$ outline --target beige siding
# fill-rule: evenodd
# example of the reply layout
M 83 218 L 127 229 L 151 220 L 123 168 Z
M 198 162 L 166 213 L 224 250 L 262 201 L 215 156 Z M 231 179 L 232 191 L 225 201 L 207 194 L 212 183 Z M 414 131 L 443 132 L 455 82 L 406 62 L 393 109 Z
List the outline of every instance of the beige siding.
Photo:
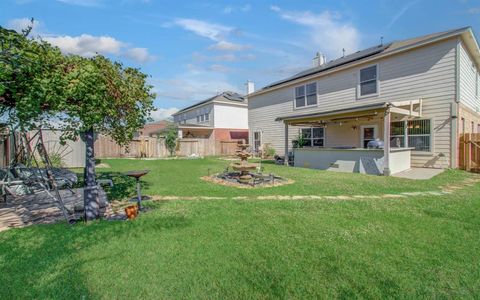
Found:
M 478 71 L 470 56 L 462 43 L 460 43 L 460 49 L 459 53 L 460 63 L 460 102 L 476 112 L 480 111 L 480 104 L 479 95 L 477 95 L 478 81 L 480 79 L 478 75 Z
M 317 83 L 318 103 L 316 107 L 295 110 L 293 106 L 294 90 L 295 86 L 286 87 L 249 98 L 249 127 L 251 132 L 258 130 L 263 131 L 263 142 L 271 143 L 276 149 L 278 153 L 283 154 L 284 136 L 284 125 L 280 122 L 276 122 L 275 118 L 281 116 L 315 112 L 322 112 L 382 102 L 390 102 L 423 98 L 423 116 L 433 119 L 433 153 L 418 155 L 412 154 L 412 165 L 417 166 L 444 167 L 449 166 L 450 142 L 450 103 L 454 102 L 455 92 L 455 64 L 457 40 L 453 39 L 404 53 L 378 60 L 379 76 L 379 95 L 362 99 L 357 99 L 357 84 L 358 72 L 360 68 L 371 65 L 367 64 L 334 73 L 318 78 Z M 334 146 L 336 141 L 340 145 L 346 143 L 347 137 L 334 134 L 338 141 L 332 140 L 329 133 L 333 130 L 327 128 L 327 138 L 329 146 Z M 350 138 L 355 138 L 355 133 L 349 132 Z M 290 130 L 290 139 L 295 134 Z

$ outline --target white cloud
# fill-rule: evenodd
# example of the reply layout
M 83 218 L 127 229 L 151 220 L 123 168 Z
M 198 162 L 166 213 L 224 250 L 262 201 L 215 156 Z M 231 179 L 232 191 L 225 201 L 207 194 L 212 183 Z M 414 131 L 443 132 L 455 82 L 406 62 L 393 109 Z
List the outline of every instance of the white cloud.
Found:
M 473 7 L 475 8 L 471 8 L 467 10 L 467 13 L 472 14 L 480 14 L 480 7 Z
M 82 56 L 89 57 L 93 56 L 97 53 L 106 54 L 120 54 L 121 49 L 126 45 L 119 41 L 114 38 L 107 36 L 94 36 L 86 34 L 83 34 L 79 36 L 58 36 L 46 37 L 43 39 L 51 44 L 60 48 L 64 53 L 81 55 Z
M 241 51 L 250 48 L 250 46 L 238 44 L 226 41 L 226 37 L 237 31 L 232 27 L 219 24 L 206 22 L 201 20 L 193 19 L 176 19 L 173 24 L 181 27 L 185 30 L 195 33 L 197 35 L 211 40 L 217 42 L 216 44 L 210 46 L 208 50 L 233 51 Z M 163 25 L 166 27 L 171 27 L 173 23 L 168 23 Z
M 219 41 L 219 42 L 215 44 L 210 46 L 208 49 L 210 50 L 229 51 L 242 51 L 250 48 L 250 46 L 248 45 L 244 45 L 233 43 L 226 41 Z
M 209 67 L 209 71 L 210 70 L 214 72 L 226 73 L 231 71 L 231 69 L 223 65 L 219 64 L 213 64 Z
M 204 62 L 208 61 L 219 62 L 224 62 L 245 61 L 251 61 L 256 59 L 256 56 L 254 54 L 250 54 L 238 55 L 230 53 L 219 55 L 210 56 L 204 55 L 198 52 L 194 52 L 192 55 L 192 59 L 196 62 Z
M 30 33 L 33 36 L 37 35 L 42 31 L 43 25 L 40 21 L 36 20 L 33 21 L 33 25 L 31 19 L 27 18 L 19 18 L 17 19 L 13 19 L 8 21 L 7 23 L 7 27 L 14 30 L 18 32 L 21 32 L 29 26 L 32 26 L 32 29 Z
M 144 63 L 155 60 L 155 56 L 150 55 L 147 48 L 132 47 L 127 43 L 118 40 L 109 36 L 94 36 L 87 34 L 83 34 L 78 36 L 60 35 L 51 34 L 46 31 L 42 22 L 34 20 L 30 36 L 35 38 L 39 37 L 51 44 L 58 47 L 63 53 L 80 55 L 86 57 L 91 57 L 97 54 L 110 55 L 115 55 L 127 58 L 139 63 Z M 27 18 L 10 19 L 7 23 L 7 27 L 19 32 L 31 25 L 31 20 Z
M 223 9 L 223 13 L 228 14 L 232 13 L 234 10 L 235 9 L 231 6 L 228 6 Z
M 65 3 L 65 4 L 81 6 L 92 7 L 97 7 L 102 5 L 102 1 L 100 0 L 57 0 L 57 2 Z
M 193 19 L 177 19 L 173 22 L 179 26 L 186 30 L 190 31 L 202 37 L 210 39 L 214 41 L 221 41 L 228 34 L 233 31 L 234 28 L 214 23 L 209 23 L 204 21 Z
M 123 56 L 124 56 L 138 62 L 143 63 L 153 61 L 157 58 L 154 56 L 150 55 L 147 48 L 131 48 L 126 50 L 123 54 Z
M 155 121 L 159 121 L 164 120 L 170 118 L 172 114 L 176 113 L 180 109 L 173 107 L 169 108 L 158 108 L 154 111 L 151 112 L 150 117 Z
M 279 7 L 275 5 L 271 5 L 270 8 L 272 11 L 276 12 L 280 12 L 281 11 L 280 7 Z
M 109 36 L 94 36 L 86 34 L 83 34 L 79 36 L 48 36 L 43 39 L 49 43 L 60 48 L 63 53 L 70 54 L 74 54 L 89 57 L 96 55 L 97 53 L 105 55 L 115 55 L 127 58 L 139 63 L 144 63 L 155 60 L 154 56 L 150 55 L 147 48 L 130 47 L 125 43 Z
M 154 91 L 161 100 L 163 98 L 180 103 L 177 105 L 182 107 L 193 102 L 205 99 L 224 91 L 229 91 L 240 92 L 239 88 L 229 82 L 225 74 L 191 67 L 187 71 L 167 79 L 152 79 L 151 82 L 154 86 Z
M 309 11 L 286 11 L 276 6 L 271 6 L 270 9 L 279 14 L 281 18 L 294 23 L 299 24 L 308 28 L 308 42 L 330 57 L 333 56 L 337 57 L 342 55 L 342 49 L 343 47 L 348 54 L 358 50 L 360 43 L 360 35 L 356 27 L 349 23 L 341 20 L 340 14 L 328 11 L 324 11 L 318 14 L 313 13 Z
M 245 5 L 237 7 L 233 6 L 227 6 L 223 9 L 223 13 L 225 14 L 229 14 L 233 13 L 237 11 L 244 12 L 248 12 L 251 10 L 252 6 L 249 4 L 245 4 Z

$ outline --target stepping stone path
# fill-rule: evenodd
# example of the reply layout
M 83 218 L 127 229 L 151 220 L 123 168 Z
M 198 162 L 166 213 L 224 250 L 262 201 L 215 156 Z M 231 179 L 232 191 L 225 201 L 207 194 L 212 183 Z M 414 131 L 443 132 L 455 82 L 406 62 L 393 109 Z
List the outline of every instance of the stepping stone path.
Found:
M 472 176 L 459 183 L 440 187 L 440 191 L 430 191 L 410 192 L 406 192 L 395 194 L 369 195 L 326 195 L 322 196 L 316 195 L 296 195 L 292 196 L 286 195 L 272 195 L 252 197 L 250 196 L 222 197 L 193 197 L 171 196 L 153 196 L 151 200 L 158 201 L 181 200 L 225 200 L 229 199 L 238 200 L 351 200 L 374 199 L 393 199 L 406 198 L 414 196 L 442 196 L 450 194 L 458 190 L 475 185 L 475 184 L 480 183 L 480 176 L 472 175 Z

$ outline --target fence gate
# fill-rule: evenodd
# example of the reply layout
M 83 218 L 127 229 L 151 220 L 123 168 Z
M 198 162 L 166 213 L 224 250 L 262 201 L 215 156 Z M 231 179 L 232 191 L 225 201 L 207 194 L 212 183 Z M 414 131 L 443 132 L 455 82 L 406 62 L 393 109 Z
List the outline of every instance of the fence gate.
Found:
M 459 148 L 459 160 L 460 168 L 468 171 L 480 173 L 480 133 L 466 133 L 460 135 Z

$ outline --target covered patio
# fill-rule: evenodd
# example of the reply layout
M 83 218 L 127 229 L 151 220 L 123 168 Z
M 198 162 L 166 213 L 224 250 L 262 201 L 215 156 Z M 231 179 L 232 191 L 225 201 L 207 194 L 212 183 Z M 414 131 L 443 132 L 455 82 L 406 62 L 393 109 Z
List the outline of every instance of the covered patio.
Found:
M 213 132 L 213 127 L 194 124 L 183 124 L 178 126 L 178 134 L 179 138 L 198 138 L 209 139 L 211 136 Z
M 407 127 L 417 126 L 421 131 L 422 99 L 408 101 L 386 102 L 324 112 L 294 115 L 279 117 L 276 121 L 282 121 L 285 126 L 285 153 L 289 153 L 291 145 L 289 141 L 292 135 L 291 129 L 298 129 L 298 134 L 303 136 L 304 147 L 293 147 L 294 161 L 294 166 L 344 172 L 355 172 L 388 176 L 411 169 L 411 152 L 414 147 L 405 147 L 408 143 Z M 423 139 L 420 135 L 416 142 L 416 147 L 430 146 L 430 139 Z

